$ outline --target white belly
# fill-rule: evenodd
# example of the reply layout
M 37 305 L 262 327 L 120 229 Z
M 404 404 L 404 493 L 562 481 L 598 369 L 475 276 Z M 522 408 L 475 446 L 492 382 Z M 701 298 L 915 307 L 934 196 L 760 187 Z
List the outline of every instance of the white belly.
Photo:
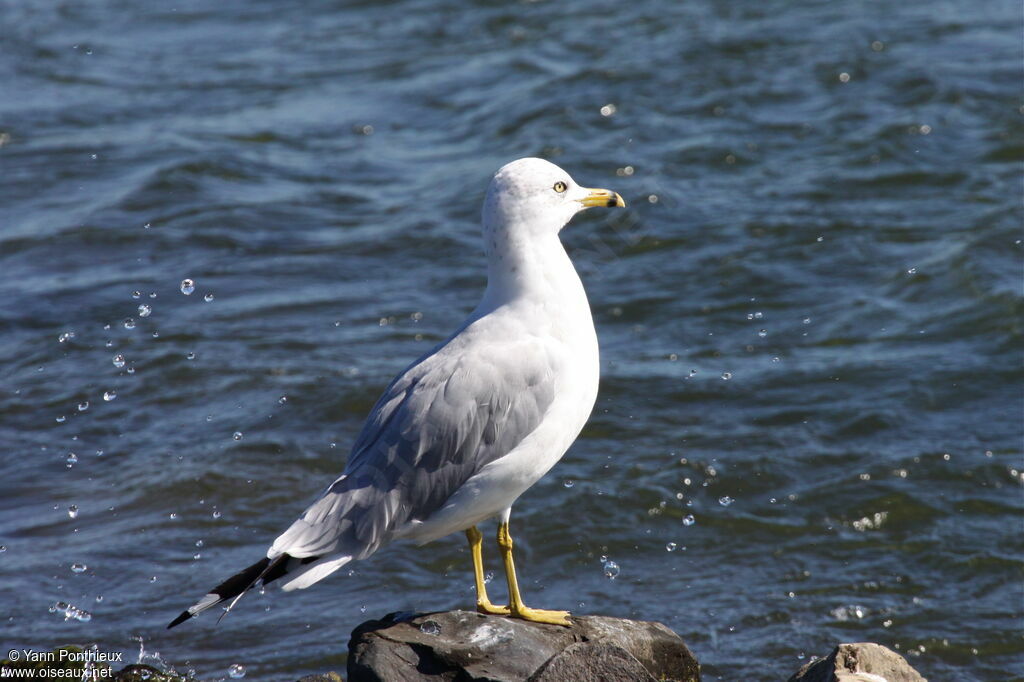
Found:
M 579 434 L 589 417 L 596 399 L 599 375 L 598 346 L 587 306 L 585 321 L 577 318 L 578 326 L 558 342 L 564 360 L 556 377 L 556 396 L 539 426 L 506 455 L 486 465 L 458 489 L 441 509 L 423 521 L 414 521 L 395 531 L 395 538 L 406 538 L 423 543 L 463 530 L 498 514 L 511 507 L 517 498 L 543 476 L 560 460 Z

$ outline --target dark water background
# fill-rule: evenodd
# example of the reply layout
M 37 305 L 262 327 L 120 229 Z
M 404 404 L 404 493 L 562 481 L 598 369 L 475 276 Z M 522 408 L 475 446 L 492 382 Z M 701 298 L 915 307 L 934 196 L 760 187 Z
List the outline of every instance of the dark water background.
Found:
M 1021 181 L 1022 174 L 1021 9 L 1017 2 L 447 2 L 436 3 L 1 2 L 0 12 L 0 544 L 0 645 L 4 649 L 90 641 L 169 664 L 212 680 L 243 664 L 250 679 L 284 679 L 344 665 L 347 635 L 360 621 L 392 611 L 472 606 L 469 557 L 459 536 L 420 549 L 396 545 L 303 593 L 252 595 L 218 626 L 210 615 L 167 633 L 165 623 L 221 578 L 254 560 L 338 469 L 367 411 L 391 376 L 459 323 L 483 290 L 477 216 L 486 181 L 502 163 L 525 154 L 549 157 L 585 184 L 615 188 L 630 202 L 626 212 L 588 212 L 563 233 L 588 289 L 602 346 L 602 391 L 587 430 L 554 471 L 520 500 L 513 516 L 527 601 L 538 606 L 663 621 L 688 640 L 712 680 L 779 680 L 839 641 L 873 640 L 898 649 L 931 680 L 1024 680 L 1022 567 L 1024 563 Z M 92 614 L 87 623 L 49 611 L 60 600 Z M 608 579 L 602 554 L 621 571 Z

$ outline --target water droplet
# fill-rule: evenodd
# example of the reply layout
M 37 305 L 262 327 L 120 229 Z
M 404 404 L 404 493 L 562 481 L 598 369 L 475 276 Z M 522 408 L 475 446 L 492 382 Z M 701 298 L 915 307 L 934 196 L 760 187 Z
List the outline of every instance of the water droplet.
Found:
M 95 601 L 98 603 L 102 602 L 104 598 L 104 596 L 102 595 L 98 595 L 95 597 Z
M 763 328 L 758 331 L 758 336 L 761 338 L 765 338 L 767 335 L 767 330 Z
M 78 411 L 83 412 L 89 409 L 89 401 L 82 401 L 84 402 L 80 402 L 77 406 Z
M 682 519 L 682 524 L 685 526 L 692 526 L 697 522 L 693 514 L 689 514 Z
M 67 455 L 66 460 L 69 469 L 71 468 L 74 464 L 78 462 L 78 457 L 76 453 L 72 452 Z
M 201 558 L 201 553 L 198 553 L 198 552 L 193 555 L 193 559 L 196 560 L 200 560 Z
M 53 605 L 49 607 L 49 612 L 64 616 L 65 621 L 74 619 L 80 622 L 89 622 L 91 619 L 91 614 L 84 610 L 62 601 L 58 601 Z
M 721 506 L 727 506 L 731 505 L 735 500 L 729 496 L 721 496 L 718 501 Z
M 64 343 L 75 337 L 75 332 L 70 330 L 62 333 L 58 336 L 58 343 Z
M 70 567 L 72 572 L 80 574 L 87 570 L 87 565 L 82 563 L 73 563 Z
M 611 560 L 606 560 L 603 564 L 603 571 L 606 578 L 613 580 L 620 574 L 620 568 L 618 564 Z
M 177 513 L 173 513 L 173 512 L 169 514 L 169 518 L 172 520 L 177 520 L 179 517 Z
M 190 352 L 186 355 L 186 359 L 190 360 L 194 360 L 196 357 L 196 353 L 194 352 Z
M 116 391 L 110 390 L 103 393 L 103 400 L 108 402 L 112 401 L 118 397 Z
M 112 363 L 114 367 L 119 369 L 124 367 L 126 363 L 125 358 L 123 354 L 116 354 L 112 359 Z
M 195 282 L 191 279 L 187 278 L 182 280 L 180 287 L 182 294 L 186 295 L 190 295 L 194 292 L 195 288 Z
M 68 507 L 67 511 L 69 518 L 74 519 L 78 517 L 79 511 L 78 506 L 73 504 Z
M 841 72 L 838 77 L 840 82 L 845 83 L 849 82 L 850 78 L 850 74 L 846 72 Z
M 285 404 L 286 403 L 288 399 L 287 396 L 281 396 L 278 401 L 280 405 L 281 404 Z
M 420 631 L 425 634 L 432 635 L 439 635 L 441 632 L 441 627 L 436 621 L 428 620 L 421 623 L 419 626 Z
M 131 330 L 135 328 L 136 324 L 133 318 L 126 318 L 123 323 L 124 328 Z
M 908 269 L 907 272 L 908 275 L 912 275 L 916 273 L 917 271 L 916 267 L 912 267 Z
M 575 482 L 571 479 L 566 479 L 563 484 L 565 488 L 571 488 L 574 486 Z
M 240 664 L 232 664 L 228 669 L 228 673 L 230 678 L 236 679 L 243 678 L 246 674 L 246 670 L 244 666 Z
M 212 513 L 212 517 L 213 519 L 217 519 L 221 518 L 222 514 L 220 511 L 214 510 Z
M 721 376 L 722 380 L 729 380 L 732 378 L 732 374 L 729 372 L 723 372 Z
M 54 419 L 58 423 L 64 423 L 66 420 L 66 416 L 62 415 L 59 416 Z
M 616 104 L 610 103 L 605 105 L 600 108 L 600 112 L 602 116 L 607 117 L 613 116 L 617 111 Z
M 207 293 L 204 297 L 204 301 L 207 302 L 211 302 L 215 299 L 214 294 L 210 293 Z
M 488 584 L 494 579 L 494 575 L 495 575 L 493 571 L 489 571 L 485 574 L 484 579 L 484 584 Z
M 809 317 L 805 317 L 804 319 L 803 317 L 802 323 L 806 325 L 811 323 L 811 318 Z
M 235 441 L 240 441 L 243 437 L 243 433 L 239 431 L 235 431 L 232 436 Z
M 140 317 L 147 317 L 151 315 L 152 311 L 152 307 L 147 304 L 142 304 L 138 306 L 138 313 Z
M 8 551 L 6 545 L 0 545 L 0 553 Z
M 668 542 L 665 547 L 667 552 L 671 552 L 675 551 L 677 547 L 677 543 L 673 542 Z
M 141 298 L 141 292 L 137 290 L 136 290 L 132 292 L 131 297 L 133 299 L 137 299 Z
M 204 541 L 201 539 L 200 539 L 195 542 L 195 546 L 200 548 L 204 546 Z

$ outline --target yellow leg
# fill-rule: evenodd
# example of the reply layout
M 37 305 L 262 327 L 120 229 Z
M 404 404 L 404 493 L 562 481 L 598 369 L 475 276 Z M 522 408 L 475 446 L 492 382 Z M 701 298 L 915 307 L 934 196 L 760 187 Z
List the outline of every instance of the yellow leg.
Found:
M 511 615 L 528 621 L 566 626 L 570 626 L 569 612 L 563 611 L 544 610 L 529 608 L 524 605 L 519 591 L 512 554 L 513 542 L 509 532 L 507 522 L 501 521 L 498 528 L 497 542 L 502 555 L 509 589 L 509 607 Z
M 475 525 L 466 530 L 466 536 L 469 543 L 472 556 L 477 597 L 476 607 L 479 613 L 498 615 L 509 615 L 510 611 L 507 606 L 496 606 L 489 601 L 484 580 L 482 556 L 482 535 Z

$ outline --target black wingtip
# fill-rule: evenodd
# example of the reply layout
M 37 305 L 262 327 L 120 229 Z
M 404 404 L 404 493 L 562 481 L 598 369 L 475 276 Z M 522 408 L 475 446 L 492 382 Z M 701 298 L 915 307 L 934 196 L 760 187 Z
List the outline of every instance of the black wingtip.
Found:
M 168 630 L 190 619 L 193 616 L 187 610 L 184 611 L 170 623 L 167 627 Z

